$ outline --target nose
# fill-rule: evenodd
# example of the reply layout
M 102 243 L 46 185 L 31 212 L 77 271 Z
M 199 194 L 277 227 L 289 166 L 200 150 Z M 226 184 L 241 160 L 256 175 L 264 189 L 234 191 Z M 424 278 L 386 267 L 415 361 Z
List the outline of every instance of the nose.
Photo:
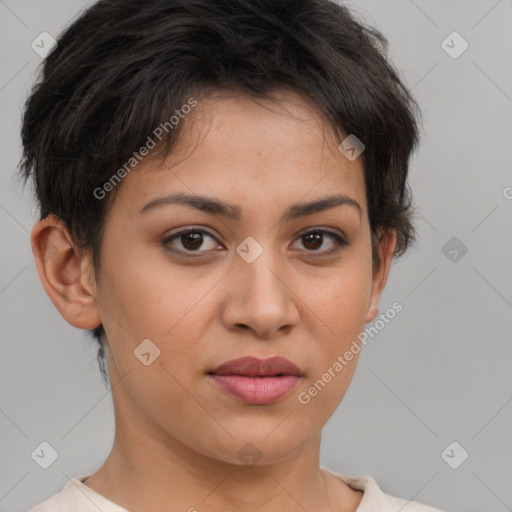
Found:
M 273 255 L 271 250 L 266 249 L 256 260 L 250 263 L 238 256 L 235 260 L 234 267 L 227 275 L 225 284 L 226 288 L 226 296 L 221 311 L 221 319 L 228 330 L 252 330 L 259 338 L 273 338 L 278 332 L 287 333 L 299 320 L 299 311 L 297 307 L 298 298 L 293 291 L 293 273 L 282 264 L 278 262 L 278 258 Z

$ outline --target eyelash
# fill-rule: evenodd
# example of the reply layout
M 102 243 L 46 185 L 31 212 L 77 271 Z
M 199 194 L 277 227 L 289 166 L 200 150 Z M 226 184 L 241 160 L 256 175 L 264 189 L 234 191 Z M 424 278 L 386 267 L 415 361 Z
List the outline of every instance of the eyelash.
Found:
M 325 228 L 316 228 L 300 233 L 297 238 L 300 238 L 310 234 L 319 233 L 330 236 L 334 240 L 336 247 L 328 251 L 306 251 L 313 254 L 318 253 L 320 257 L 333 255 L 341 252 L 344 248 L 350 244 L 344 240 L 341 236 L 336 233 Z M 214 239 L 217 238 L 209 232 L 200 228 L 187 228 L 168 237 L 162 240 L 162 245 L 165 249 L 175 253 L 180 253 L 185 254 L 185 257 L 192 258 L 200 257 L 203 255 L 193 256 L 182 250 L 178 250 L 169 248 L 170 243 L 175 240 L 192 233 L 202 233 Z M 207 251 L 189 251 L 193 253 L 209 252 Z

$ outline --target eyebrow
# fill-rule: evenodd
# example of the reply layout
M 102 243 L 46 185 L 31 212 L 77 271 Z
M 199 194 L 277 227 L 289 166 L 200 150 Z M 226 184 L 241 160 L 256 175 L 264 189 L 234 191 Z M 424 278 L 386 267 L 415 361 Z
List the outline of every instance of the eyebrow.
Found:
M 158 197 L 152 200 L 148 203 L 140 210 L 140 215 L 152 210 L 175 204 L 191 207 L 207 213 L 217 215 L 234 220 L 240 220 L 242 215 L 242 211 L 240 207 L 214 198 L 195 195 L 190 195 L 182 193 L 177 193 L 162 197 Z M 287 208 L 281 217 L 280 222 L 289 222 L 293 220 L 325 211 L 340 206 L 349 206 L 354 208 L 358 211 L 360 218 L 362 215 L 362 209 L 359 203 L 355 199 L 342 195 L 333 195 L 321 199 L 315 200 L 305 203 L 295 204 Z

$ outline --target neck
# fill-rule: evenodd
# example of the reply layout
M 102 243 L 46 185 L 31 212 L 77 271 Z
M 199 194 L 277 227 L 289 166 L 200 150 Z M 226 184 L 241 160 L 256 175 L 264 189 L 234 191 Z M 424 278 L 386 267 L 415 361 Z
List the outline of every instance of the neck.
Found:
M 124 435 L 117 433 L 111 453 L 101 468 L 87 480 L 86 484 L 115 503 L 133 512 L 150 509 L 154 512 L 175 510 L 186 511 L 231 512 L 243 510 L 248 512 L 279 511 L 301 512 L 305 510 L 326 511 L 331 510 L 329 502 L 330 494 L 328 485 L 318 460 L 320 438 L 313 440 L 298 453 L 282 462 L 263 466 L 248 466 L 231 464 L 201 455 L 175 440 L 167 438 L 164 445 L 153 437 L 136 437 L 137 443 L 133 445 L 130 430 L 116 429 Z M 339 486 L 346 485 L 339 481 Z

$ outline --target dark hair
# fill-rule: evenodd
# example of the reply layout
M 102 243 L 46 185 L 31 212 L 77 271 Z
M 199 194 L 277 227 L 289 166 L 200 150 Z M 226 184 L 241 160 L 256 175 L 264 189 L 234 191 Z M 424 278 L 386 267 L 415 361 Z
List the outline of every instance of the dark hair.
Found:
M 414 239 L 412 199 L 407 181 L 409 158 L 418 143 L 417 104 L 386 57 L 387 41 L 381 33 L 359 21 L 346 7 L 329 0 L 131 0 L 101 0 L 86 10 L 57 39 L 58 46 L 46 59 L 37 83 L 26 103 L 22 128 L 23 156 L 20 166 L 25 183 L 32 174 L 41 220 L 52 213 L 62 219 L 79 249 L 91 250 L 94 269 L 98 278 L 100 267 L 99 255 L 106 214 L 120 187 L 115 187 L 105 200 L 99 200 L 93 191 L 100 187 L 143 146 L 159 124 L 164 123 L 192 97 L 202 98 L 212 91 L 230 90 L 258 98 L 272 99 L 273 91 L 293 90 L 312 103 L 339 139 L 353 133 L 366 147 L 363 157 L 372 241 L 374 268 L 380 264 L 376 246 L 382 229 L 397 230 L 395 257 L 401 256 Z M 178 139 L 184 123 L 166 129 L 159 147 L 162 155 L 168 154 Z M 99 342 L 98 362 L 106 382 L 102 325 L 88 332 Z

